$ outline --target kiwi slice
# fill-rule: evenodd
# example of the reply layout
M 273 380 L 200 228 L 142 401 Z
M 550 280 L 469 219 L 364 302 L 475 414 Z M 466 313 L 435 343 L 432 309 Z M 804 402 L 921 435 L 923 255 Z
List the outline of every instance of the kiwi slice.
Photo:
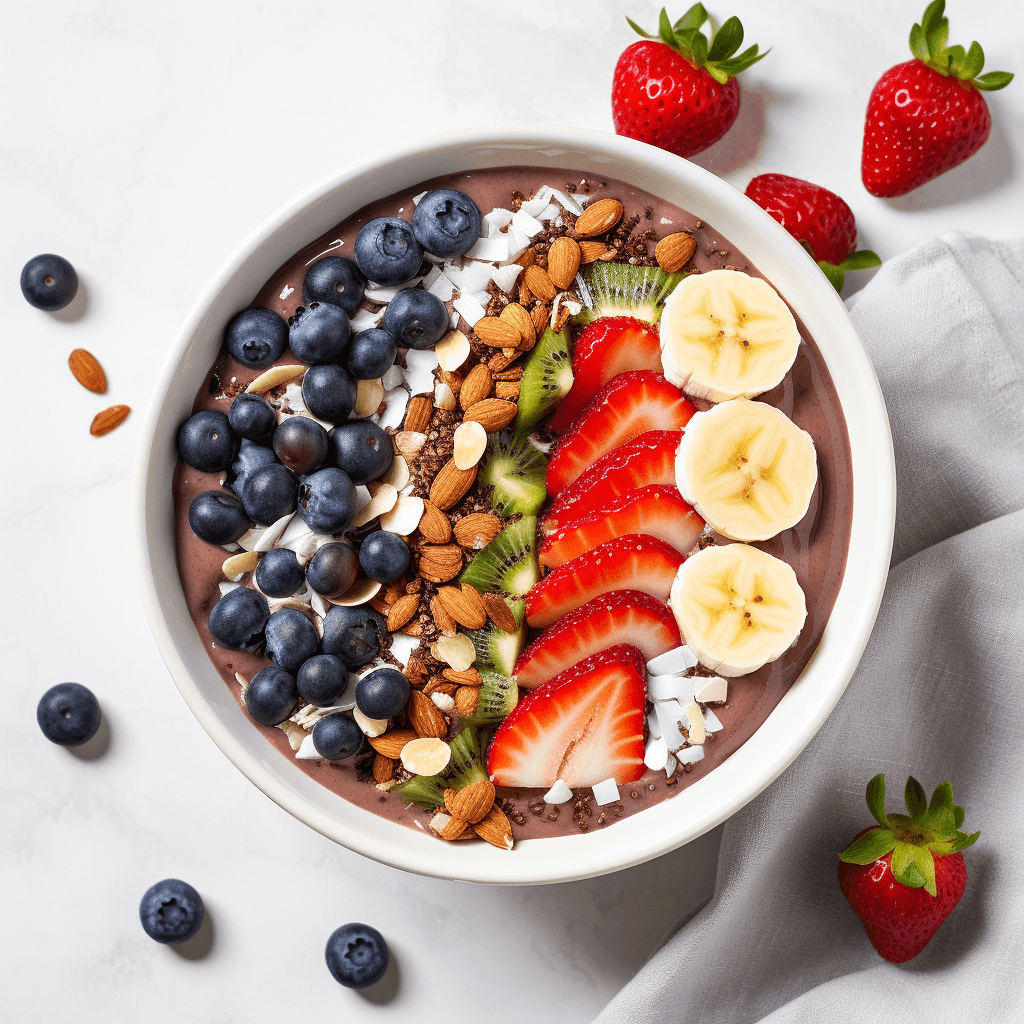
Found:
M 596 262 L 581 268 L 580 275 L 586 287 L 580 288 L 580 297 L 585 309 L 571 318 L 573 324 L 581 326 L 603 317 L 628 316 L 654 324 L 658 322 L 664 302 L 675 287 L 688 274 L 684 271 L 668 274 L 656 267 L 645 267 L 626 264 Z
M 461 574 L 460 581 L 473 586 L 481 592 L 498 592 L 524 596 L 539 579 L 539 570 L 536 552 L 536 539 L 537 519 L 532 516 L 524 516 L 516 522 L 506 525 L 502 531 L 477 554 Z
M 523 438 L 563 399 L 573 385 L 573 378 L 568 336 L 566 331 L 556 333 L 549 326 L 528 355 L 520 385 L 516 431 L 517 436 Z
M 399 795 L 404 801 L 415 803 L 430 811 L 444 806 L 443 786 L 437 776 L 421 776 L 415 775 L 395 788 L 393 792 Z
M 500 516 L 507 517 L 513 514 L 535 515 L 545 500 L 547 460 L 541 452 L 526 440 L 504 432 L 500 435 L 494 435 L 479 478 L 482 483 L 492 488 L 491 505 Z
M 444 774 L 447 785 L 458 791 L 474 783 L 487 780 L 487 773 L 483 766 L 482 752 L 487 742 L 487 734 L 480 734 L 474 725 L 466 725 L 450 743 L 451 755 L 450 763 Z
M 519 691 L 515 682 L 506 675 L 493 672 L 481 671 L 482 684 L 480 688 L 477 708 L 474 714 L 461 720 L 473 726 L 492 726 L 502 722 L 518 703 Z

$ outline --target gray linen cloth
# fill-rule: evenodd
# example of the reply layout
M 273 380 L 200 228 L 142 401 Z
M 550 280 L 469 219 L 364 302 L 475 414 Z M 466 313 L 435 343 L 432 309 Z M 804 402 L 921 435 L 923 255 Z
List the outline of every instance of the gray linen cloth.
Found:
M 1024 1019 L 1024 882 L 1022 878 L 1020 809 L 1024 778 L 1024 240 L 1000 242 L 956 232 L 922 244 L 886 264 L 848 304 L 880 378 L 894 434 L 898 490 L 894 553 L 881 610 L 865 655 L 846 693 L 819 734 L 779 780 L 724 825 L 716 892 L 710 903 L 663 946 L 599 1016 L 599 1024 L 681 1022 L 834 1022 L 958 1020 L 996 1022 Z M 966 808 L 965 830 L 982 830 L 978 843 L 965 853 L 969 879 L 964 897 L 922 955 L 898 967 L 878 957 L 836 884 L 837 853 L 870 819 L 863 796 L 866 783 L 878 771 L 886 773 L 889 811 L 900 811 L 907 774 L 916 776 L 928 790 L 949 779 L 957 802 Z

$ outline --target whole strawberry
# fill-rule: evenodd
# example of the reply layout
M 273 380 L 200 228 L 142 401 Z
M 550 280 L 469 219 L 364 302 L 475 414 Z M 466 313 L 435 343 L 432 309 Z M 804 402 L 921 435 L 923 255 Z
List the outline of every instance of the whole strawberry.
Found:
M 994 91 L 1006 87 L 1014 76 L 1007 72 L 991 72 L 981 76 L 985 55 L 976 40 L 966 52 L 962 46 L 947 47 L 948 21 L 943 15 L 944 0 L 934 0 L 928 6 L 920 24 L 915 24 L 910 34 L 910 47 L 915 59 L 893 67 L 880 78 L 869 97 L 862 153 L 862 180 L 867 190 L 875 196 L 888 198 L 904 195 L 969 158 L 986 142 L 991 128 L 991 117 L 985 100 L 979 91 Z
M 954 805 L 950 783 L 938 786 L 927 804 L 922 786 L 912 777 L 908 778 L 904 797 L 910 815 L 884 814 L 885 790 L 884 775 L 878 774 L 867 785 L 867 804 L 879 825 L 862 831 L 839 856 L 838 878 L 841 891 L 863 923 L 869 939 L 883 958 L 894 963 L 903 963 L 920 953 L 959 901 L 965 889 L 967 874 L 962 851 L 974 843 L 981 833 L 966 834 L 958 831 L 964 816 L 964 808 Z
M 710 17 L 702 4 L 696 3 L 673 25 L 663 7 L 660 16 L 658 36 L 651 35 L 627 18 L 630 26 L 646 40 L 632 44 L 621 54 L 614 71 L 612 94 L 612 114 L 616 133 L 637 139 L 686 158 L 707 149 L 725 134 L 735 121 L 740 107 L 739 87 L 734 77 L 766 55 L 755 45 L 736 55 L 744 37 L 740 20 L 731 16 L 710 39 L 700 29 Z
M 853 212 L 842 198 L 827 189 L 798 178 L 775 173 L 756 176 L 749 182 L 745 194 L 781 224 L 791 235 L 805 246 L 837 291 L 842 291 L 846 271 L 863 269 L 880 265 L 881 259 L 871 250 L 856 251 L 856 227 Z

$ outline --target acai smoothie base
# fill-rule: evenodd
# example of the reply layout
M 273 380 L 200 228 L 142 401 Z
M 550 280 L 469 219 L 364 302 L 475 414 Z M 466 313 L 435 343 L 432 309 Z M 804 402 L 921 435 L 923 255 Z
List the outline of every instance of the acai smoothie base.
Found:
M 655 268 L 655 244 L 665 236 L 686 233 L 696 244 L 683 270 L 692 275 L 725 268 L 764 278 L 736 247 L 692 213 L 631 185 L 582 170 L 523 167 L 469 171 L 434 179 L 369 205 L 299 251 L 269 279 L 251 303 L 289 319 L 302 309 L 302 283 L 308 268 L 325 255 L 351 255 L 359 227 L 380 216 L 410 220 L 418 198 L 434 189 L 457 189 L 469 195 L 485 219 L 480 235 L 498 239 L 498 246 L 479 245 L 463 257 L 443 261 L 427 254 L 414 282 L 445 300 L 453 328 L 468 336 L 469 355 L 457 369 L 442 370 L 434 353 L 400 349 L 395 366 L 377 387 L 363 381 L 356 414 L 371 415 L 392 435 L 397 458 L 406 458 L 411 473 L 399 492 L 428 499 L 435 475 L 452 456 L 454 430 L 463 419 L 457 392 L 476 364 L 488 365 L 493 381 L 490 396 L 513 402 L 529 351 L 489 344 L 473 330 L 483 315 L 495 316 L 511 303 L 520 303 L 538 322 L 575 335 L 571 317 L 586 301 L 577 279 L 553 298 L 524 290 L 524 272 L 501 270 L 513 264 L 544 267 L 552 240 L 572 236 L 579 213 L 600 199 L 616 199 L 625 212 L 609 231 L 589 241 L 603 246 L 602 262 Z M 677 793 L 713 770 L 759 728 L 801 672 L 819 644 L 842 581 L 849 542 L 853 484 L 849 440 L 838 396 L 819 349 L 798 320 L 801 342 L 794 362 L 781 383 L 758 399 L 781 410 L 813 439 L 819 472 L 808 511 L 796 526 L 754 545 L 790 564 L 806 597 L 807 618 L 793 647 L 755 672 L 728 680 L 726 701 L 702 705 L 706 726 L 702 744 L 687 745 L 669 768 L 646 769 L 640 779 L 617 787 L 611 798 L 581 786 L 564 803 L 545 800 L 546 788 L 498 787 L 494 804 L 506 814 L 515 840 L 575 834 L 607 826 Z M 215 643 L 207 623 L 212 608 L 231 585 L 253 586 L 251 571 L 229 581 L 222 566 L 232 553 L 258 547 L 263 527 L 223 547 L 201 541 L 189 528 L 188 509 L 195 496 L 230 483 L 231 473 L 201 473 L 179 461 L 173 482 L 179 574 L 190 615 L 214 666 L 242 705 L 243 686 L 270 662 L 257 650 L 229 650 Z M 306 704 L 278 728 L 251 722 L 280 753 L 340 797 L 392 821 L 428 831 L 435 814 L 390 792 L 405 774 L 399 756 L 383 757 L 370 740 L 354 758 L 332 761 L 316 756 L 309 731 L 322 712 Z M 409 620 L 386 639 L 378 659 L 351 672 L 351 685 L 373 667 L 389 664 L 406 670 L 414 690 L 426 695 L 443 715 L 451 736 L 458 725 L 458 674 L 433 655 L 441 635 L 431 601 L 439 587 L 458 583 L 458 572 L 439 584 L 417 576 L 417 550 L 427 542 L 418 529 L 407 538 L 415 556 L 405 579 L 378 587 L 361 580 L 371 605 L 386 617 L 399 599 L 415 592 L 419 599 Z M 265 372 L 236 362 L 224 347 L 209 371 L 192 408 L 223 410 Z M 444 514 L 455 533 L 444 547 L 458 547 L 458 524 L 470 516 L 494 516 L 488 488 L 478 480 Z M 377 325 L 396 289 L 371 284 L 352 320 L 352 333 Z M 263 393 L 281 418 L 304 414 L 297 376 Z M 425 403 L 418 402 L 416 432 L 426 435 L 420 449 L 403 455 L 399 436 L 408 433 L 411 395 L 429 396 L 429 421 L 421 422 Z M 307 590 L 303 599 L 290 599 L 315 621 L 329 604 Z M 389 731 L 410 731 L 408 710 L 391 719 Z M 542 423 L 532 439 L 543 450 L 553 439 Z M 461 549 L 461 570 L 477 553 L 480 541 Z M 716 676 L 696 663 L 685 675 Z M 288 348 L 275 365 L 299 363 Z M 488 218 L 492 212 L 511 211 L 515 219 L 503 225 L 504 215 Z M 364 502 L 379 489 L 379 481 L 360 493 Z M 348 531 L 357 539 L 372 523 Z M 707 530 L 701 544 L 716 540 Z M 649 699 L 650 722 L 658 720 Z M 530 629 L 527 645 L 539 634 Z

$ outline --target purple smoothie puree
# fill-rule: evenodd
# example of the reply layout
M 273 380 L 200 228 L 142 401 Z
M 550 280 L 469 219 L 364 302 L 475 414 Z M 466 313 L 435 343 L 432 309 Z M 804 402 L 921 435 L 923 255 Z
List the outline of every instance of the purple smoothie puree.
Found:
M 809 510 L 799 525 L 757 546 L 791 564 L 806 595 L 808 615 L 797 644 L 778 660 L 748 675 L 729 680 L 727 705 L 713 707 L 724 728 L 706 738 L 703 761 L 678 768 L 670 780 L 662 770 L 646 772 L 638 782 L 620 787 L 621 803 L 602 807 L 589 800 L 580 808 L 575 800 L 557 807 L 543 805 L 543 790 L 498 790 L 516 805 L 509 813 L 516 839 L 577 833 L 601 827 L 662 800 L 698 780 L 741 746 L 767 718 L 816 650 L 843 578 L 849 541 L 853 490 L 850 448 L 845 421 L 830 374 L 815 343 L 798 321 L 804 343 L 783 382 L 760 399 L 779 408 L 814 438 L 820 472 Z M 366 207 L 298 252 L 268 280 L 251 305 L 268 307 L 288 319 L 301 303 L 302 281 L 310 262 L 325 251 L 350 256 L 357 231 L 364 222 L 383 215 L 411 219 L 414 195 L 433 188 L 456 188 L 469 194 L 484 215 L 494 207 L 511 208 L 514 192 L 529 199 L 544 184 L 621 200 L 627 216 L 640 216 L 639 231 L 650 226 L 658 237 L 681 230 L 693 233 L 698 247 L 688 269 L 704 271 L 726 267 L 763 278 L 740 251 L 708 225 L 673 204 L 627 184 L 578 171 L 525 167 L 474 171 L 437 178 Z M 269 661 L 245 651 L 229 651 L 213 644 L 206 621 L 218 597 L 226 550 L 197 539 L 188 526 L 187 511 L 193 496 L 220 485 L 221 474 L 203 474 L 179 462 L 173 480 L 179 574 L 188 608 L 213 664 L 238 697 L 237 671 L 249 679 Z M 350 761 L 295 760 L 300 769 L 343 798 L 382 816 L 408 825 L 429 820 L 430 813 L 379 791 Z M 195 399 L 193 410 L 212 408 L 226 412 L 231 397 L 262 372 L 239 365 L 222 349 Z M 284 731 L 252 723 L 286 757 L 295 758 Z M 280 362 L 298 362 L 287 349 Z

